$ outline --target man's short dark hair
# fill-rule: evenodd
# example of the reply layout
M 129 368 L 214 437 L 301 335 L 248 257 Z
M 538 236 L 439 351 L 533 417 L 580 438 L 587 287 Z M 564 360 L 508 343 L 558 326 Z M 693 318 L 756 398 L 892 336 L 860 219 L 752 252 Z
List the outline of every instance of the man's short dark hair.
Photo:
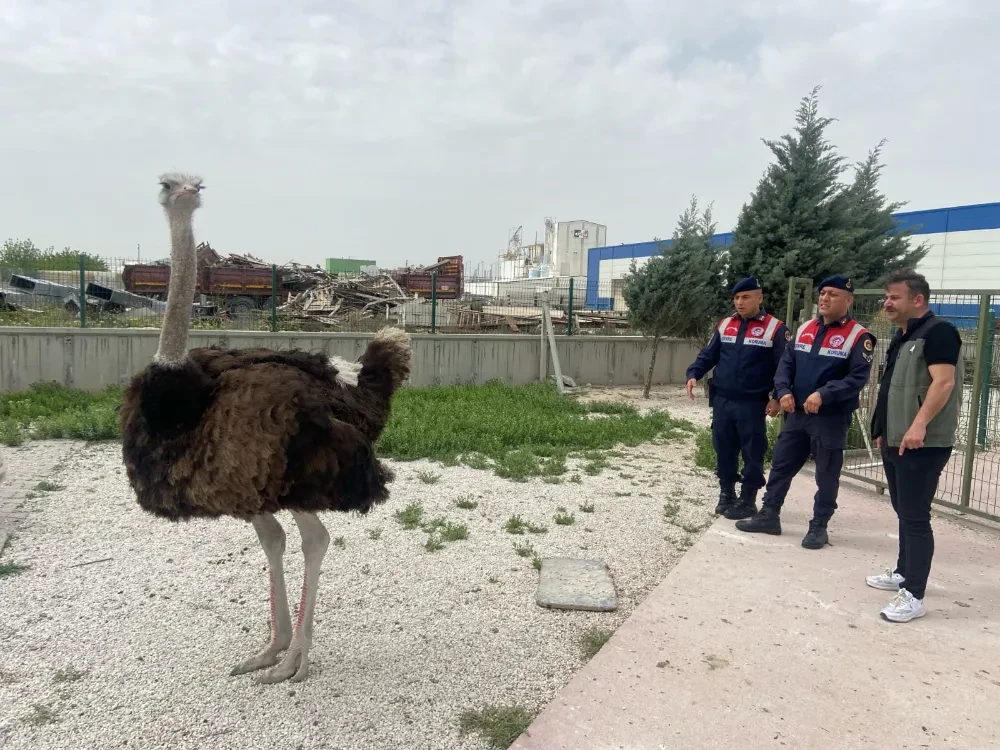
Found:
M 906 285 L 911 298 L 917 295 L 923 295 L 925 303 L 929 303 L 929 300 L 931 292 L 930 287 L 925 277 L 912 269 L 900 269 L 893 273 L 885 284 L 886 290 L 891 285 L 902 283 Z

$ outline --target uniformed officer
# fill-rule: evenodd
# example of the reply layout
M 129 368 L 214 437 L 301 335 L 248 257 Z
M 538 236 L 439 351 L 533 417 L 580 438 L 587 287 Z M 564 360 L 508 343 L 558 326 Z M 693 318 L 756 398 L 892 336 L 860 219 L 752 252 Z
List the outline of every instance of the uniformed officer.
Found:
M 775 392 L 788 416 L 774 447 L 771 468 L 761 510 L 751 518 L 737 521 L 736 528 L 742 531 L 781 535 L 780 510 L 793 479 L 812 454 L 814 458 L 817 490 L 814 497 L 813 517 L 801 545 L 809 549 L 821 549 L 828 541 L 827 525 L 835 510 L 847 433 L 853 413 L 859 405 L 859 393 L 869 380 L 875 341 L 875 336 L 849 314 L 854 288 L 850 279 L 843 276 L 832 276 L 822 281 L 818 289 L 818 316 L 801 325 L 779 364 L 775 378 Z
M 783 322 L 763 309 L 763 288 L 758 277 L 749 277 L 737 283 L 732 290 L 736 314 L 721 319 L 709 342 L 687 371 L 687 393 L 693 399 L 693 388 L 709 369 L 716 368 L 709 384 L 709 405 L 713 408 L 712 427 L 713 446 L 717 456 L 717 474 L 720 485 L 720 496 L 715 512 L 731 519 L 749 518 L 757 511 L 756 495 L 765 482 L 763 464 L 768 445 L 765 416 L 775 416 L 779 410 L 778 400 L 772 394 L 775 371 L 791 335 Z M 741 480 L 738 471 L 738 459 L 741 451 L 744 463 Z M 741 481 L 741 493 L 738 503 L 735 495 L 735 484 Z

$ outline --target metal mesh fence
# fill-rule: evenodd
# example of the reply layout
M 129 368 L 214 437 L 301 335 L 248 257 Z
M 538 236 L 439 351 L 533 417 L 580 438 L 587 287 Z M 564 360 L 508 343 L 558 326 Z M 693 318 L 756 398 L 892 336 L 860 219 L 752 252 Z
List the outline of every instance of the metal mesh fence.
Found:
M 932 294 L 930 307 L 938 315 L 953 323 L 963 338 L 964 376 L 959 386 L 962 390 L 961 412 L 953 456 L 941 474 L 936 497 L 938 502 L 968 512 L 993 518 L 1000 517 L 1000 353 L 997 346 L 996 318 L 1000 310 L 1000 293 L 959 291 L 941 291 Z M 849 432 L 844 474 L 870 482 L 884 489 L 885 479 L 879 452 L 868 436 L 887 348 L 896 328 L 886 317 L 882 305 L 884 297 L 881 290 L 858 290 L 852 312 L 877 338 L 871 379 L 861 395 L 861 403 Z
M 630 325 L 619 282 L 589 282 L 585 277 L 505 280 L 470 278 L 455 274 L 373 270 L 365 273 L 333 274 L 296 265 L 276 266 L 249 264 L 218 266 L 198 265 L 198 289 L 192 305 L 192 328 L 242 330 L 372 332 L 391 322 L 412 332 L 540 334 L 543 305 L 548 302 L 556 334 L 587 335 L 637 335 Z M 169 265 L 130 258 L 61 257 L 61 266 L 0 266 L 0 326 L 160 327 L 170 275 Z

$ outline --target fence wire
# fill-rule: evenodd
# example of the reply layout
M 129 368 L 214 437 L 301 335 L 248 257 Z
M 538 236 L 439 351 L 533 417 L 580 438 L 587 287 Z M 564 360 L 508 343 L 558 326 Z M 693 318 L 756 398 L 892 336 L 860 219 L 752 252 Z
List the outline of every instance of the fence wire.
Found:
M 619 281 L 588 281 L 585 277 L 505 280 L 381 270 L 366 273 L 332 274 L 296 266 L 198 267 L 198 291 L 192 302 L 192 328 L 213 330 L 371 332 L 391 323 L 412 332 L 540 334 L 543 305 L 548 302 L 556 334 L 580 335 L 638 335 L 629 323 Z M 79 267 L 0 267 L 0 326 L 29 326 L 127 328 L 158 328 L 162 322 L 170 266 L 131 259 L 81 256 Z
M 963 341 L 964 375 L 959 386 L 962 390 L 961 410 L 954 451 L 940 478 L 936 498 L 939 503 L 991 518 L 1000 518 L 1000 353 L 997 346 L 996 318 L 1000 312 L 1000 294 L 959 291 L 932 292 L 930 307 L 936 314 L 953 323 L 958 329 Z M 879 453 L 870 437 L 870 421 L 874 410 L 888 345 L 896 328 L 886 317 L 882 307 L 884 296 L 880 290 L 858 290 L 852 312 L 877 338 L 871 378 L 861 395 L 861 403 L 849 432 L 843 474 L 869 482 L 885 490 L 885 477 Z

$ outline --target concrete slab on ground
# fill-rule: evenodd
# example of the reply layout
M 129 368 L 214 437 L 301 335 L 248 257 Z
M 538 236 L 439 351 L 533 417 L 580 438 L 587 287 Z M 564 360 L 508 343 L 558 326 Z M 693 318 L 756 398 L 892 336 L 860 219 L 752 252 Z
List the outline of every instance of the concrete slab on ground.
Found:
M 815 486 L 810 475 L 796 478 L 783 512 L 783 536 L 747 535 L 736 530 L 731 520 L 719 519 L 585 667 L 568 683 L 511 750 L 658 750 L 662 748 L 980 748 L 1000 746 L 1000 536 L 995 532 L 935 516 L 936 551 L 924 618 L 903 625 L 884 622 L 878 612 L 892 594 L 865 586 L 864 576 L 895 563 L 898 525 L 887 497 L 843 484 L 837 513 L 830 526 L 831 545 L 815 552 L 799 546 L 807 527 Z
M 536 602 L 541 606 L 549 608 L 591 611 L 611 611 L 617 609 L 617 596 L 614 584 L 606 563 L 599 560 L 556 557 L 542 559 L 536 598 Z

